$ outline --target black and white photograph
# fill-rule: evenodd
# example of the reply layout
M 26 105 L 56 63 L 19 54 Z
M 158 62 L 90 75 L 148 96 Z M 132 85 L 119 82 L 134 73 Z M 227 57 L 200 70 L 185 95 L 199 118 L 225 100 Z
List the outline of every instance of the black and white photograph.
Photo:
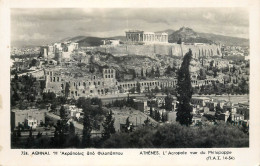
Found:
M 249 92 L 250 60 L 249 35 L 249 14 L 247 10 L 242 8 L 163 8 L 155 9 L 137 8 L 109 9 L 59 8 L 57 9 L 11 9 L 11 64 L 10 68 L 11 128 L 11 148 L 18 148 L 158 148 L 212 148 L 249 147 L 250 110 Z

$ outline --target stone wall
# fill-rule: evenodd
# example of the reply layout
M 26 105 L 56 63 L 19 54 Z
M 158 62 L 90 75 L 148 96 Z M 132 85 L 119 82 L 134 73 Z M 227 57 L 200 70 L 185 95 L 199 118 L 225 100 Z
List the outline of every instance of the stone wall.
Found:
M 99 51 L 113 54 L 114 55 L 119 55 L 117 54 L 126 55 L 148 55 L 146 56 L 159 54 L 162 55 L 168 55 L 181 56 L 188 52 L 189 49 L 191 49 L 195 58 L 197 58 L 200 56 L 221 56 L 220 46 L 216 45 L 212 45 L 208 44 L 202 45 L 187 45 L 183 44 L 181 45 L 173 43 L 171 44 L 161 44 L 141 45 L 122 45 L 116 46 L 96 47 L 91 49 L 94 51 Z

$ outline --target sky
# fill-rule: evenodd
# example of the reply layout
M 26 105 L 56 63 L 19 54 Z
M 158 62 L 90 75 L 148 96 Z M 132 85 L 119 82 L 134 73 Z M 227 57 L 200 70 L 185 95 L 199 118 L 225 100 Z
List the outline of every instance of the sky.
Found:
M 103 37 L 124 36 L 126 30 L 142 30 L 150 32 L 161 31 L 169 29 L 177 30 L 183 26 L 191 28 L 196 32 L 213 33 L 228 36 L 247 38 L 249 37 L 249 14 L 247 10 L 243 8 L 46 8 L 42 9 L 28 8 L 13 8 L 11 11 L 11 42 L 12 46 L 31 45 L 41 45 L 56 42 L 68 37 L 72 37 L 81 35 L 88 36 Z

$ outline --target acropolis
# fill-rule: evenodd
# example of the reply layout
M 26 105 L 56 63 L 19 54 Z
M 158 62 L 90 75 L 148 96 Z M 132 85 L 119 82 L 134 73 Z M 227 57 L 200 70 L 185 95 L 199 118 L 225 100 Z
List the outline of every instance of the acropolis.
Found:
M 140 43 L 146 44 L 153 43 L 168 43 L 168 34 L 163 32 L 163 33 L 148 32 L 137 30 L 128 30 L 130 31 L 126 31 L 126 41 L 129 43 L 137 44 Z

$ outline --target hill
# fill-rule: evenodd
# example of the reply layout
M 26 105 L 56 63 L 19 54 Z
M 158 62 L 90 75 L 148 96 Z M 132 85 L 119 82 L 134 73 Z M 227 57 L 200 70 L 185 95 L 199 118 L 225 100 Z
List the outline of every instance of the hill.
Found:
M 164 32 L 169 34 L 167 35 L 169 35 L 175 32 L 175 30 L 171 29 L 166 29 L 168 30 L 160 31 L 156 31 L 156 33 L 163 33 Z
M 183 42 L 188 43 L 207 43 L 211 44 L 213 43 L 229 45 L 245 46 L 249 46 L 249 39 L 240 38 L 213 34 L 211 33 L 204 33 L 196 32 L 192 29 L 188 27 L 181 27 L 180 29 L 176 31 L 171 29 L 169 29 L 162 31 L 157 31 L 157 33 L 164 32 L 165 32 L 169 34 L 169 43 L 175 43 L 181 38 Z M 96 37 L 84 36 L 76 36 L 74 37 L 69 37 L 62 40 L 60 42 L 70 41 L 79 43 L 79 47 L 94 46 L 98 46 L 102 44 L 102 40 L 107 39 L 114 39 L 119 40 L 123 42 L 125 41 L 125 36 L 117 36 L 105 38 Z
M 235 37 L 220 35 L 209 33 L 204 33 L 196 32 L 192 29 L 187 27 L 181 27 L 180 29 L 170 34 L 169 35 L 169 42 L 171 43 L 175 43 L 181 38 L 183 42 L 190 43 L 213 43 L 229 45 L 244 46 L 249 46 L 249 39 Z
M 97 37 L 85 36 L 78 36 L 74 37 L 68 37 L 61 40 L 58 42 L 66 42 L 68 41 L 75 42 L 79 43 L 79 47 L 96 46 L 98 46 L 102 44 L 103 43 L 102 40 L 108 39 L 112 40 L 113 39 L 118 40 L 125 41 L 125 36 L 119 36 L 104 38 Z
M 198 33 L 200 36 L 206 38 L 215 42 L 216 43 L 224 44 L 227 45 L 244 46 L 249 46 L 249 39 L 234 37 L 226 36 L 222 35 L 218 35 L 209 33 Z
M 206 38 L 198 36 L 200 35 L 194 31 L 193 30 L 193 29 L 186 27 L 181 27 L 180 29 L 176 31 L 169 35 L 169 42 L 172 43 L 176 43 L 181 38 L 183 42 L 188 43 L 212 43 L 214 42 Z

